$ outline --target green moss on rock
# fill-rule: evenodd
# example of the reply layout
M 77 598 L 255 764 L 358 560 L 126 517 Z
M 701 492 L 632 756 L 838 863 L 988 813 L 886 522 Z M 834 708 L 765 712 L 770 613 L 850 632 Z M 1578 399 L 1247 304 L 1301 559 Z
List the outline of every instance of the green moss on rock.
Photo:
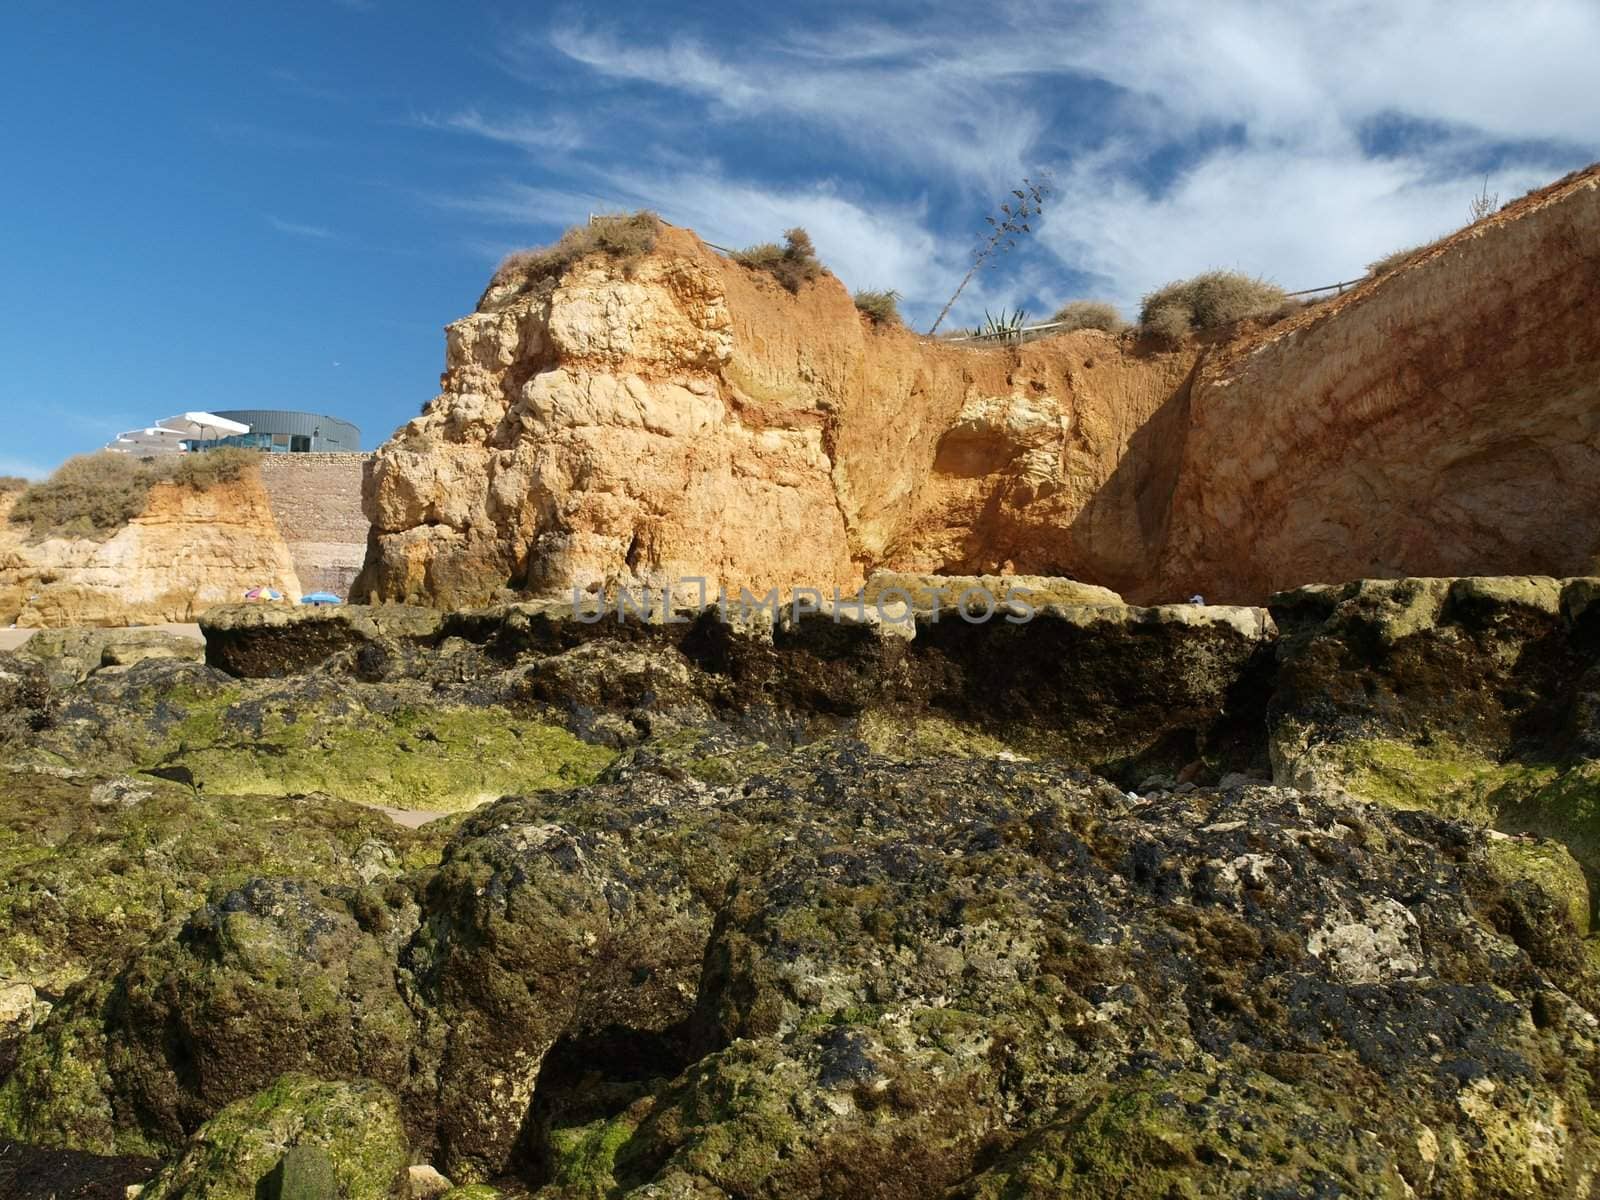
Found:
M 408 1162 L 408 1144 L 395 1097 L 375 1084 L 325 1082 L 304 1075 L 286 1074 L 258 1093 L 232 1104 L 204 1124 L 174 1161 L 146 1187 L 141 1200 L 258 1200 L 257 1187 L 292 1147 L 316 1147 L 331 1161 L 341 1200 L 387 1200 L 395 1195 Z
M 604 1200 L 617 1185 L 614 1177 L 619 1153 L 632 1137 L 638 1125 L 638 1116 L 625 1113 L 616 1117 L 596 1120 L 585 1125 L 551 1129 L 549 1143 L 552 1164 L 551 1183 L 553 1190 L 565 1200 Z
M 321 792 L 354 801 L 410 810 L 460 811 L 506 794 L 590 782 L 614 755 L 611 751 L 587 744 L 560 727 L 514 715 L 503 708 L 403 708 L 376 712 L 349 698 L 327 698 L 311 706 L 284 701 L 238 700 L 226 694 L 209 703 L 197 703 L 154 757 L 157 762 L 187 766 L 208 792 L 231 795 L 285 795 Z
M 1600 763 L 1588 762 L 1565 768 L 1547 763 L 1496 762 L 1478 751 L 1437 737 L 1425 746 L 1393 738 L 1367 738 L 1319 743 L 1298 754 L 1286 772 L 1301 786 L 1341 787 L 1357 797 L 1398 810 L 1421 810 L 1486 826 L 1524 840 L 1490 839 L 1490 857 L 1512 877 L 1527 878 L 1544 888 L 1571 914 L 1580 932 L 1589 928 L 1593 889 L 1600 880 Z
M 1558 775 L 1556 768 L 1497 763 L 1482 753 L 1439 738 L 1425 746 L 1390 738 L 1366 738 L 1327 744 L 1316 749 L 1316 782 L 1337 783 L 1356 796 L 1397 809 L 1423 809 L 1456 819 L 1470 820 L 1480 824 L 1494 824 L 1509 798 L 1532 793 Z
M 1007 743 L 992 733 L 976 727 L 969 723 L 950 719 L 934 714 L 904 715 L 874 710 L 862 716 L 859 727 L 859 736 L 874 752 L 893 756 L 908 757 L 947 755 L 968 758 L 996 756 L 1010 749 Z
M 106 1043 L 101 1016 L 112 987 L 103 982 L 88 988 L 69 1016 L 57 1015 L 50 1037 L 37 1034 L 27 1040 L 15 1069 L 0 1087 L 0 1140 L 13 1140 L 33 1145 L 64 1146 L 105 1155 L 117 1153 L 115 1118 L 110 1097 L 111 1083 L 106 1063 Z M 125 1138 L 123 1153 L 157 1152 L 159 1148 L 129 1146 Z
M 1522 880 L 1530 881 L 1550 894 L 1580 934 L 1588 934 L 1591 922 L 1591 901 L 1589 887 L 1581 867 L 1571 853 L 1557 842 L 1529 837 L 1502 836 L 1489 839 L 1486 849 L 1491 868 L 1506 883 Z
M 20 979 L 56 993 L 199 905 L 213 886 L 233 887 L 259 874 L 302 875 L 354 886 L 438 861 L 448 826 L 431 826 L 415 832 L 398 826 L 383 814 L 324 796 L 215 795 L 147 776 L 103 776 L 0 771 L 0 978 Z
M 438 861 L 447 827 L 402 828 L 381 813 L 327 797 L 263 797 L 259 795 L 213 795 L 147 776 L 77 776 L 0 770 L 0 978 L 21 979 L 57 993 L 201 903 L 212 886 L 234 886 L 260 874 L 307 875 L 357 886 Z
M 1415 1194 L 1402 1172 L 1400 1156 L 1332 1094 L 1315 1104 L 1282 1083 L 1260 1073 L 1244 1072 L 1217 1077 L 1189 1074 L 1147 1076 L 1093 1092 L 1068 1119 L 1045 1127 L 956 1194 L 964 1200 L 1039 1200 L 1066 1195 L 1078 1200 L 1171 1200 L 1178 1197 L 1315 1196 L 1355 1195 L 1396 1200 Z
M 395 967 L 400 948 L 415 929 L 417 912 L 404 886 L 384 890 L 332 888 L 301 880 L 253 879 L 237 890 L 213 890 L 210 901 L 139 952 L 111 982 L 76 988 L 22 1044 L 15 1072 L 0 1090 L 0 1119 L 13 1137 L 51 1147 L 137 1155 L 170 1150 L 217 1112 L 289 1071 L 314 1071 L 325 1077 L 372 1080 L 403 1088 L 416 1035 L 414 1018 L 399 991 Z

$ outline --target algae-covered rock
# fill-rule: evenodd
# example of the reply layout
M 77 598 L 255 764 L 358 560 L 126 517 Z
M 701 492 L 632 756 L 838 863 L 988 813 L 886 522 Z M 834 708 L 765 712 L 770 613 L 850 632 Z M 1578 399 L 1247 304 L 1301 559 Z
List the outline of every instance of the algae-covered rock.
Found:
M 57 694 L 46 673 L 38 663 L 11 655 L 0 654 L 0 754 L 28 741 L 54 723 L 58 702 Z
M 399 1089 L 407 1080 L 414 1019 L 399 991 L 395 966 L 399 948 L 415 926 L 417 914 L 406 892 L 338 889 L 298 880 L 256 879 L 234 890 L 217 889 L 211 901 L 141 952 L 109 985 L 77 987 L 24 1044 L 14 1074 L 0 1089 L 0 1131 L 37 1144 L 133 1153 L 174 1146 L 220 1109 L 291 1070 L 315 1071 L 325 1077 L 373 1079 Z
M 1259 1070 L 1220 1074 L 1143 1074 L 1092 1090 L 1066 1116 L 1029 1135 L 997 1163 L 954 1191 L 952 1200 L 1038 1200 L 1066 1196 L 1084 1200 L 1167 1200 L 1171 1197 L 1351 1196 L 1407 1200 L 1436 1173 L 1422 1153 L 1393 1138 L 1387 1143 L 1336 1095 L 1319 1094 L 1314 1085 L 1298 1089 Z M 1434 1135 L 1425 1129 L 1420 1134 L 1424 1147 Z
M 397 606 L 370 607 L 362 605 L 320 606 L 286 606 L 271 604 L 241 604 L 208 609 L 199 622 L 205 639 L 206 662 L 233 675 L 245 678 L 279 677 L 313 669 L 338 652 L 367 645 L 393 645 L 400 642 L 429 643 L 438 634 L 444 615 L 435 610 Z
M 165 923 L 189 913 L 214 886 L 234 887 L 261 873 L 300 874 L 347 886 L 376 882 L 437 859 L 441 841 L 436 830 L 413 832 L 372 811 L 324 797 L 215 796 L 147 775 L 124 776 L 0 769 L 0 978 L 22 979 L 55 994 L 92 972 L 111 968 Z
M 1558 842 L 1526 836 L 1514 837 L 1501 834 L 1490 836 L 1485 847 L 1491 869 L 1507 884 L 1523 879 L 1546 891 L 1577 932 L 1587 935 L 1591 927 L 1592 903 L 1589 887 L 1581 866 L 1569 851 Z
M 506 800 L 468 819 L 424 893 L 429 916 L 408 950 L 406 963 L 426 1004 L 430 1052 L 438 1056 L 438 1120 L 445 1172 L 455 1179 L 485 1179 L 505 1168 L 517 1152 L 537 1085 L 562 1039 L 568 1048 L 588 1046 L 590 1055 L 672 1053 L 690 1013 L 713 913 L 711 905 L 733 869 L 730 848 L 695 817 L 713 795 L 705 785 L 644 771 L 627 783 L 550 796 Z M 608 1049 L 608 1031 L 623 1031 L 619 1045 Z
M 614 753 L 583 741 L 557 724 L 504 706 L 499 690 L 458 682 L 452 694 L 416 678 L 374 683 L 331 675 L 240 681 L 198 664 L 149 662 L 111 678 L 97 676 L 57 698 L 46 726 L 13 744 L 12 761 L 36 767 L 96 765 L 102 771 L 181 773 L 207 795 L 329 795 L 356 802 L 435 812 L 458 811 L 512 792 L 591 779 Z
M 1319 739 L 1374 737 L 1424 744 L 1439 739 L 1492 758 L 1529 752 L 1551 755 L 1565 752 L 1576 734 L 1571 717 L 1585 671 L 1594 665 L 1597 646 L 1562 597 L 1586 581 L 1517 578 L 1364 580 L 1344 585 L 1308 587 L 1273 596 L 1271 611 L 1282 635 L 1270 717 L 1275 731 L 1286 726 L 1292 739 L 1310 728 Z
M 152 660 L 203 661 L 205 648 L 198 639 L 153 629 L 97 629 L 46 629 L 35 632 L 15 653 L 17 658 L 38 664 L 55 687 L 68 687 L 102 670 L 130 667 L 140 662 Z
M 1050 1179 L 1098 1194 L 1186 1178 L 1203 1194 L 1252 1196 L 1251 1180 L 1276 1178 L 1318 1194 L 1559 1195 L 1589 1186 L 1600 1151 L 1587 1090 L 1597 1065 L 1592 988 L 1571 916 L 1518 877 L 1494 870 L 1484 835 L 1423 813 L 1389 813 L 1355 801 L 1258 786 L 1137 798 L 1052 764 L 988 759 L 890 760 L 844 744 L 795 751 L 730 788 L 641 764 L 620 783 L 498 804 L 469 819 L 426 893 L 429 917 L 410 952 L 430 1009 L 444 1028 L 437 1121 L 448 1170 L 486 1178 L 508 1168 L 564 1197 L 631 1193 L 771 1196 L 1047 1194 Z
M 1029 623 L 978 625 L 925 608 L 906 637 L 822 612 L 745 627 L 704 613 L 685 623 L 597 627 L 527 605 L 353 634 L 304 675 L 245 680 L 198 663 L 146 661 L 44 691 L 1 750 L 16 788 L 0 791 L 0 896 L 13 922 L 0 944 L 51 1011 L 15 1044 L 16 1067 L 0 1085 L 0 1138 L 191 1161 L 219 1122 L 291 1072 L 385 1095 L 412 1150 L 457 1181 L 577 1197 L 1415 1196 L 1448 1199 L 1586 1195 L 1600 1177 L 1600 978 L 1584 936 L 1600 847 L 1595 763 L 1583 759 L 1600 610 L 1567 584 L 1536 580 L 1420 581 L 1302 590 L 1277 608 L 1282 644 L 1260 610 L 1046 604 Z M 339 795 L 405 808 L 486 802 L 445 830 L 407 834 Z M 279 1133 L 251 1160 L 255 1187 L 303 1138 Z M 42 967 L 55 946 L 76 964 L 54 992 Z M 1279 787 L 1224 770 L 1265 766 L 1269 737 Z M 326 792 L 305 798 L 232 798 L 228 790 Z M 343 639 L 351 620 L 295 625 Z
M 289 1200 L 320 1200 L 335 1193 L 342 1200 L 390 1200 L 403 1178 L 408 1158 L 408 1144 L 394 1096 L 380 1086 L 363 1082 L 330 1083 L 306 1075 L 286 1074 L 260 1091 L 226 1107 L 198 1129 L 174 1161 L 157 1175 L 141 1194 L 141 1200 L 260 1200 L 264 1195 Z
M 240 697 L 224 705 L 196 706 L 170 735 L 165 750 L 151 757 L 164 766 L 185 766 L 207 792 L 218 794 L 331 794 L 343 799 L 395 808 L 438 812 L 459 811 L 513 792 L 591 780 L 613 755 L 606 749 L 587 744 L 560 727 L 514 715 L 499 706 L 474 708 L 401 701 L 342 689 L 337 693 Z

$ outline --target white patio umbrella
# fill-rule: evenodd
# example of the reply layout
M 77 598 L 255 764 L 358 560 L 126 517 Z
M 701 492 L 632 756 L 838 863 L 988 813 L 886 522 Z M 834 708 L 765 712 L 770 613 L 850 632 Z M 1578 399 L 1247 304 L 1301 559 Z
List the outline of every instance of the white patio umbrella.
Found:
M 244 434 L 250 431 L 250 425 L 201 411 L 192 411 L 161 419 L 156 424 L 159 428 L 175 432 L 189 438 L 210 440 L 221 437 Z
M 105 450 L 145 455 L 182 452 L 187 435 L 157 426 L 121 432 L 114 440 L 106 445 Z

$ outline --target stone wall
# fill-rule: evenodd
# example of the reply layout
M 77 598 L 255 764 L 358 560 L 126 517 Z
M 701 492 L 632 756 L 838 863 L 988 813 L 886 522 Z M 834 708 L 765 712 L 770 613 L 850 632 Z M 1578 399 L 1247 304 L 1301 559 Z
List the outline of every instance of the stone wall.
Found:
M 369 453 L 262 454 L 261 474 L 277 524 L 293 558 L 304 591 L 328 591 L 346 599 L 364 560 L 369 525 L 361 504 L 363 474 Z

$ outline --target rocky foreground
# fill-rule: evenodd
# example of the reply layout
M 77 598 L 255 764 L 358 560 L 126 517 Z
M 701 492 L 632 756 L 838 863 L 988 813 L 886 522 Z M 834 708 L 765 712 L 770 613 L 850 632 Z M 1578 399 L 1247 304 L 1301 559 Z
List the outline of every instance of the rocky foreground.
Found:
M 1268 608 L 1133 608 L 1064 591 L 1026 623 L 969 623 L 952 609 L 731 620 L 711 609 L 674 623 L 582 622 L 553 602 L 471 611 L 222 609 L 207 616 L 205 648 L 148 635 L 48 633 L 0 666 L 0 1193 L 111 1195 L 142 1182 L 144 1200 L 267 1195 L 633 1197 L 1568 1197 L 1594 1194 L 1600 1175 L 1600 990 L 1589 931 L 1600 828 L 1600 579 L 1515 578 L 1366 581 L 1280 594 Z

